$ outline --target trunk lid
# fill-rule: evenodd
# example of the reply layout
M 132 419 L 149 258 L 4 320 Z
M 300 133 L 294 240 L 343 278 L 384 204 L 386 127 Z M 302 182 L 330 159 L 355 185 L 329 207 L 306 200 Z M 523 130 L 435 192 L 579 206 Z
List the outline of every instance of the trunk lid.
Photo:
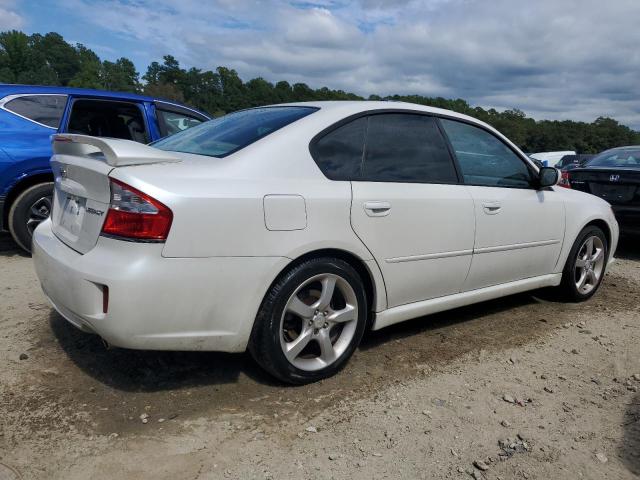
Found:
M 613 205 L 627 205 L 631 206 L 640 205 L 640 171 L 633 169 L 618 168 L 614 169 L 606 168 L 578 168 L 569 171 L 569 180 L 571 188 L 593 194 L 605 200 Z
M 51 217 L 53 233 L 69 247 L 83 254 L 91 250 L 96 244 L 109 208 L 111 195 L 109 175 L 116 167 L 168 162 L 179 162 L 180 160 L 169 152 L 162 151 L 142 144 L 126 140 L 98 138 L 81 135 L 52 135 L 54 155 L 51 160 L 51 164 L 55 180 L 53 205 Z

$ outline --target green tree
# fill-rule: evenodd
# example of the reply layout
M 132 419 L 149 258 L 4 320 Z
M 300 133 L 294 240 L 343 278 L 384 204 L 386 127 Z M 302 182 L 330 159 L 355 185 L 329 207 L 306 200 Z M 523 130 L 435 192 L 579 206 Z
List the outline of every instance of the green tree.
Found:
M 219 74 L 221 92 L 223 100 L 220 106 L 223 111 L 228 112 L 248 107 L 247 106 L 245 87 L 242 81 L 235 70 L 224 67 L 219 67 L 215 70 Z
M 31 36 L 32 50 L 37 54 L 38 58 L 42 58 L 47 65 L 54 71 L 57 78 L 57 84 L 64 86 L 68 85 L 70 81 L 80 71 L 80 62 L 77 50 L 67 43 L 62 36 L 57 33 L 50 32 L 43 36 L 36 34 Z
M 282 103 L 291 102 L 293 98 L 293 91 L 291 85 L 286 81 L 280 81 L 276 83 L 274 90 L 278 100 L 278 102 Z
M 29 38 L 25 33 L 14 30 L 0 33 L 0 81 L 8 83 L 16 82 L 20 74 L 28 70 L 29 44 Z
M 144 89 L 145 94 L 153 97 L 162 98 L 168 100 L 172 100 L 181 103 L 185 101 L 183 93 L 173 84 L 160 83 L 156 84 L 147 84 Z
M 104 89 L 115 91 L 132 92 L 134 93 L 139 91 L 139 85 L 138 74 L 133 63 L 128 58 L 120 58 L 115 63 L 107 61 L 103 61 L 102 68 L 101 82 Z
M 79 61 L 79 70 L 69 82 L 69 86 L 75 87 L 99 89 L 104 87 L 101 80 L 102 74 L 102 64 L 99 57 L 91 50 L 81 44 L 77 44 L 76 49 Z
M 267 104 L 278 103 L 278 96 L 273 85 L 262 78 L 258 77 L 253 79 L 246 83 L 246 93 L 249 107 L 261 106 Z

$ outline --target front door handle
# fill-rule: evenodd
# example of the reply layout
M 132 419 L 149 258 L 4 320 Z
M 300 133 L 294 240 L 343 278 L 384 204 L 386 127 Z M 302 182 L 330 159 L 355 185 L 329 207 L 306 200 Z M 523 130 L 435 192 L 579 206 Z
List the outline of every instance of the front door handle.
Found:
M 498 213 L 501 209 L 501 204 L 498 202 L 483 202 L 482 204 L 484 212 L 489 215 L 493 215 Z
M 363 204 L 366 214 L 371 217 L 377 217 L 386 216 L 390 213 L 391 205 L 389 202 L 381 201 L 368 201 Z

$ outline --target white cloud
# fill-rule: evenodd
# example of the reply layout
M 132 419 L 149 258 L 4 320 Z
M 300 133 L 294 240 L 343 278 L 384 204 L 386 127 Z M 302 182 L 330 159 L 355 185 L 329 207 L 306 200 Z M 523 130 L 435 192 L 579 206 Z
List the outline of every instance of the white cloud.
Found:
M 327 86 L 361 93 L 439 95 L 464 98 L 475 104 L 505 108 L 517 107 L 536 117 L 571 118 L 591 121 L 600 114 L 612 115 L 639 127 L 640 89 L 636 86 L 640 73 L 640 55 L 636 52 L 640 41 L 640 2 L 633 0 L 604 1 L 598 0 L 424 0 L 361 0 L 355 3 L 344 0 L 277 1 L 227 0 L 214 2 L 161 0 L 65 0 L 68 9 L 136 44 L 136 49 L 146 48 L 149 61 L 169 52 L 187 66 L 211 68 L 221 65 L 235 67 L 245 79 L 260 75 L 270 80 L 304 81 L 315 87 Z
M 16 8 L 16 3 L 12 0 L 0 0 L 0 31 L 4 31 L 14 29 L 18 29 L 22 28 L 24 24 L 24 20 L 21 15 L 17 13 Z

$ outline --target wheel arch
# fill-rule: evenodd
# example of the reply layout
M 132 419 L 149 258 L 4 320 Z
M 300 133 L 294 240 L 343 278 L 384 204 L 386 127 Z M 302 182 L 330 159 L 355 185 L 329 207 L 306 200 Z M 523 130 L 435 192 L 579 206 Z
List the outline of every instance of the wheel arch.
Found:
M 2 220 L 1 224 L 4 229 L 8 229 L 8 222 L 9 212 L 13 203 L 19 195 L 27 189 L 35 185 L 42 183 L 54 182 L 54 175 L 50 172 L 40 172 L 22 178 L 13 185 L 6 195 L 4 202 L 4 208 L 2 212 Z
M 371 261 L 367 262 L 355 254 L 346 250 L 334 248 L 323 248 L 306 252 L 291 260 L 275 277 L 264 294 L 267 295 L 273 285 L 290 269 L 310 259 L 324 257 L 331 257 L 338 258 L 346 262 L 354 268 L 362 280 L 364 285 L 367 298 L 367 328 L 371 327 L 375 318 L 375 312 L 382 301 L 386 304 L 386 293 L 382 276 L 375 261 Z M 376 268 L 378 271 L 371 271 Z
M 580 231 L 587 227 L 591 226 L 595 226 L 601 229 L 605 235 L 607 242 L 607 247 L 609 250 L 609 254 L 612 246 L 612 233 L 609 224 L 605 220 L 601 219 L 594 219 L 587 223 Z

